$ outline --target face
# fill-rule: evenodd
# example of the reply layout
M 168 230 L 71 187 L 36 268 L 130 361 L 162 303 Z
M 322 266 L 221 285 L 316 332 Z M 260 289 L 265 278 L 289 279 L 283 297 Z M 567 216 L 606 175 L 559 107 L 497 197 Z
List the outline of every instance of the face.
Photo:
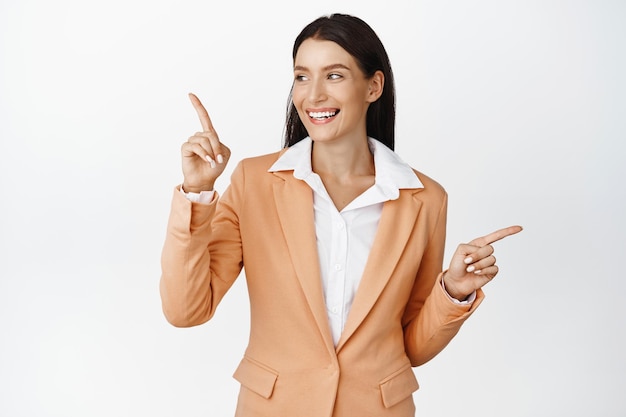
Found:
M 294 63 L 294 79 L 292 98 L 300 118 L 310 137 L 316 142 L 327 142 L 361 140 L 366 138 L 366 116 L 369 105 L 380 97 L 384 82 L 384 75 L 379 71 L 368 80 L 352 56 L 335 42 L 323 40 L 307 39 L 299 46 Z

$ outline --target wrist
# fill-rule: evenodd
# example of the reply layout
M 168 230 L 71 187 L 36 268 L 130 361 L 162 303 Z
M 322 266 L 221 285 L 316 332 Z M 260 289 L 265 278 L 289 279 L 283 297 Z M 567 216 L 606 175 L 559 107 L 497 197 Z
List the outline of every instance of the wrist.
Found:
M 181 186 L 181 190 L 186 193 L 194 193 L 198 194 L 204 191 L 213 191 L 214 189 L 214 183 L 208 183 L 203 185 L 197 186 L 191 186 L 184 183 Z
M 442 284 L 444 289 L 449 296 L 461 302 L 462 302 L 466 301 L 471 294 L 466 294 L 460 291 L 456 290 L 456 288 L 447 281 L 446 280 L 447 276 L 447 272 L 443 274 L 442 279 Z

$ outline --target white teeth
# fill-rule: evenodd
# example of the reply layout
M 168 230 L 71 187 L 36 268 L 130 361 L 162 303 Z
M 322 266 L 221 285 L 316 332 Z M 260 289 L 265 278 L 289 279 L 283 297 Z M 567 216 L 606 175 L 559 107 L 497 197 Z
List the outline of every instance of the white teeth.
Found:
M 328 112 L 309 112 L 309 117 L 319 119 L 328 118 L 333 116 L 337 113 L 336 112 L 332 112 L 326 111 Z

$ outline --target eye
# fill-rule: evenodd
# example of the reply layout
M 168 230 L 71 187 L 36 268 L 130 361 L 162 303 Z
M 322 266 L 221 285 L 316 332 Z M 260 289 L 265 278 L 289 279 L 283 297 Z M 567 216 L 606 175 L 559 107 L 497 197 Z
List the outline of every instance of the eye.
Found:
M 328 79 L 333 80 L 337 80 L 343 78 L 341 74 L 335 73 L 331 73 L 328 75 Z
M 305 75 L 301 74 L 297 74 L 294 76 L 294 80 L 297 81 L 304 81 L 308 80 L 308 77 Z

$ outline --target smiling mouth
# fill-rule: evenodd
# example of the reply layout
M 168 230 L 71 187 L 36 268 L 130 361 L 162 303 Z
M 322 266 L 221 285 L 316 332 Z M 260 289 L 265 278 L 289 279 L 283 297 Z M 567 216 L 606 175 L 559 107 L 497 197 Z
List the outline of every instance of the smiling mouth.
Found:
M 321 121 L 321 120 L 325 120 L 335 116 L 339 113 L 339 109 L 334 111 L 314 112 L 309 112 L 308 114 L 310 118 Z

